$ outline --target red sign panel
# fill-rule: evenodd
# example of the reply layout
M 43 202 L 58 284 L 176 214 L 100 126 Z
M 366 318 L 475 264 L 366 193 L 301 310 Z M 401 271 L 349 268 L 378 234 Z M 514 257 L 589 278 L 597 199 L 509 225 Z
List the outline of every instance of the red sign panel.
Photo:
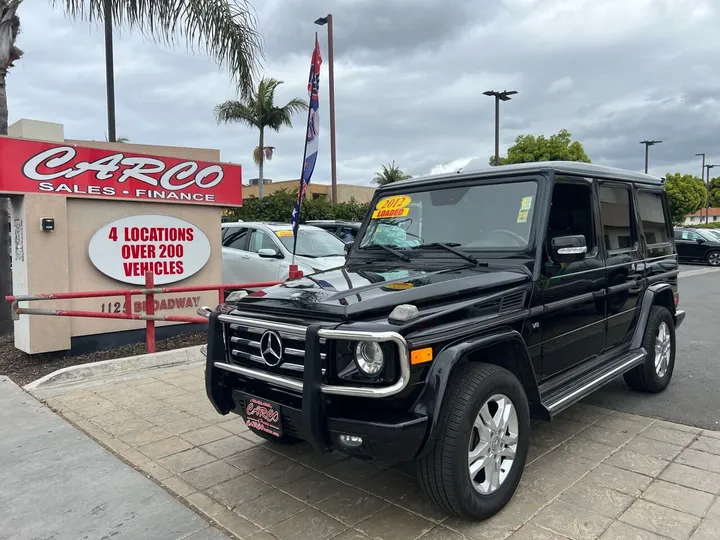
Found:
M 43 193 L 77 197 L 87 197 L 226 206 L 240 206 L 242 202 L 241 166 L 236 165 L 187 160 L 106 149 L 99 149 L 19 139 L 0 137 L 0 193 Z

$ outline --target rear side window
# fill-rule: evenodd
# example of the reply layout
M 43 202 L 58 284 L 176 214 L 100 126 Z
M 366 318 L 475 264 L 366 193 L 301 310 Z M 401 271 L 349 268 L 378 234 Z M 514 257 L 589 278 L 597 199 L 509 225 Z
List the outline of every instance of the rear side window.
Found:
M 603 233 L 606 246 L 609 251 L 626 250 L 633 249 L 637 241 L 632 218 L 632 209 L 629 188 L 604 184 L 599 187 Z
M 246 250 L 248 241 L 248 228 L 229 228 L 223 240 L 223 246 L 233 249 Z
M 646 242 L 648 245 L 655 244 L 664 243 L 669 241 L 668 229 L 664 207 L 661 194 L 642 190 L 638 194 L 639 213 Z

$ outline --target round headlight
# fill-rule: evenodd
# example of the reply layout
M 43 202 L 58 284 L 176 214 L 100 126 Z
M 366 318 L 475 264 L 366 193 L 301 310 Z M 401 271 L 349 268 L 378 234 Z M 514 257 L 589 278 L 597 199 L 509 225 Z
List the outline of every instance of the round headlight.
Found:
M 355 359 L 357 364 L 361 371 L 368 375 L 377 375 L 384 368 L 384 355 L 382 349 L 378 343 L 374 342 L 361 342 L 356 346 L 355 353 Z

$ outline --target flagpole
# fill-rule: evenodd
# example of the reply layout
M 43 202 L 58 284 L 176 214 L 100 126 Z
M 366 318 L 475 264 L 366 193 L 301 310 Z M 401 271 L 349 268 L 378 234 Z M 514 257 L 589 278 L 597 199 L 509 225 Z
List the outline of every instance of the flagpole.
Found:
M 297 240 L 299 231 L 301 206 L 304 198 L 303 189 L 304 182 L 303 175 L 305 168 L 305 162 L 307 158 L 307 135 L 309 127 L 312 110 L 312 92 L 309 92 L 308 113 L 306 123 L 304 150 L 300 178 L 300 185 L 298 189 L 298 197 L 299 201 L 298 206 L 298 213 L 296 225 L 296 230 L 294 231 L 294 237 L 292 255 L 291 264 L 295 265 L 295 259 Z M 315 47 L 317 47 L 318 41 L 318 35 L 316 31 L 315 36 Z

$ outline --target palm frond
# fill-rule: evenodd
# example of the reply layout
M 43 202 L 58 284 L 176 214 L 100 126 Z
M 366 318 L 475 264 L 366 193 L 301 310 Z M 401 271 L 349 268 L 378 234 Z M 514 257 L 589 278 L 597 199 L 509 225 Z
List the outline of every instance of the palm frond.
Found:
M 180 38 L 184 39 L 189 47 L 203 49 L 221 65 L 226 67 L 238 84 L 243 96 L 248 95 L 252 90 L 253 79 L 264 56 L 262 39 L 257 30 L 257 19 L 254 10 L 248 0 L 110 0 L 113 17 L 117 24 L 139 31 L 152 40 L 169 45 L 175 45 Z M 53 6 L 62 5 L 65 11 L 71 18 L 92 21 L 102 20 L 104 15 L 104 0 L 50 0 Z
M 253 107 L 246 103 L 234 100 L 229 100 L 216 106 L 214 110 L 215 119 L 219 123 L 241 123 L 251 127 L 258 127 L 256 111 Z

